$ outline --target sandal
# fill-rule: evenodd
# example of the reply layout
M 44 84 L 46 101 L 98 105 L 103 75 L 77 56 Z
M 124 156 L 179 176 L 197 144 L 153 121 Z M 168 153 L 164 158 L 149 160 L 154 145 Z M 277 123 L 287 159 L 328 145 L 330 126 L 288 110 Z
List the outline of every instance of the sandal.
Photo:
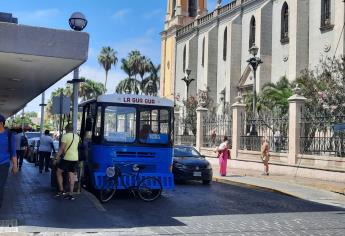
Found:
M 55 196 L 55 197 L 59 197 L 64 196 L 68 193 L 61 191 L 59 191 Z

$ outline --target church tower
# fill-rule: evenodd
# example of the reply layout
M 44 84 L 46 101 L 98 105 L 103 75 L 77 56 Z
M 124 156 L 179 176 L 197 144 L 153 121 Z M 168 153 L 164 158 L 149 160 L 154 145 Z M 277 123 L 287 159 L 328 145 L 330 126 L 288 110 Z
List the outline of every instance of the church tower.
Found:
M 165 23 L 164 30 L 161 34 L 162 38 L 161 51 L 161 55 L 160 96 L 169 98 L 174 100 L 174 89 L 175 79 L 174 77 L 175 63 L 176 31 L 180 28 L 187 25 L 192 22 L 196 19 L 207 14 L 207 0 L 167 0 L 167 11 Z

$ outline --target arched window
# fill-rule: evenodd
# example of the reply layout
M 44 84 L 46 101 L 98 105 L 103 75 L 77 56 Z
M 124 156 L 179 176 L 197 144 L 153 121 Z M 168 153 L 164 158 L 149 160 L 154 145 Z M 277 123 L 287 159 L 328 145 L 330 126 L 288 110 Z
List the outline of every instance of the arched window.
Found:
M 188 12 L 190 17 L 196 17 L 197 13 L 197 0 L 189 0 L 188 3 Z
M 281 13 L 281 41 L 282 43 L 286 43 L 289 42 L 289 11 L 288 4 L 285 2 L 283 5 Z
M 183 51 L 183 72 L 185 72 L 186 68 L 186 46 L 185 44 Z
M 223 42 L 223 60 L 226 61 L 227 57 L 227 26 L 224 31 Z
M 331 9 L 330 0 L 322 0 L 321 5 L 321 27 L 331 26 Z
M 204 36 L 202 43 L 202 66 L 204 66 L 205 58 L 205 38 Z
M 256 26 L 256 21 L 254 16 L 252 16 L 250 23 L 250 28 L 249 43 L 249 48 L 251 48 L 255 43 Z
M 176 12 L 176 0 L 172 0 L 172 17 L 174 17 Z

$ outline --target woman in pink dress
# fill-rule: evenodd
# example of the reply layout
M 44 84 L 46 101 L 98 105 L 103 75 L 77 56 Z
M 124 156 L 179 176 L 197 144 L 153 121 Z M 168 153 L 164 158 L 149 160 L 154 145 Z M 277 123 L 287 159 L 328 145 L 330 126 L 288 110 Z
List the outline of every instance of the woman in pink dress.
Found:
M 219 163 L 220 171 L 220 175 L 222 176 L 226 176 L 227 166 L 227 159 L 229 158 L 228 143 L 228 138 L 225 136 L 222 143 L 219 146 L 216 150 L 218 153 Z

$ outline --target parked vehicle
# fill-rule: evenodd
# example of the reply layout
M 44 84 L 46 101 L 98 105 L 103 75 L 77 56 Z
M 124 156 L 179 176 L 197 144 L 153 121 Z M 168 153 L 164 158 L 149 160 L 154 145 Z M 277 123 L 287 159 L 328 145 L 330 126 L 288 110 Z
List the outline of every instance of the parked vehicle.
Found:
M 82 120 L 80 134 L 84 152 L 80 154 L 84 160 L 84 176 L 83 180 L 89 188 L 97 192 L 106 190 L 112 193 L 116 190 L 127 189 L 137 183 L 132 183 L 133 177 L 128 177 L 133 171 L 133 167 L 139 165 L 144 168 L 141 169 L 140 176 L 147 177 L 153 177 L 161 182 L 159 185 L 152 181 L 148 183 L 147 188 L 153 190 L 152 192 L 174 188 L 174 184 L 172 170 L 172 161 L 173 145 L 172 140 L 173 122 L 173 112 L 174 102 L 163 98 L 126 94 L 111 94 L 100 96 L 96 99 L 84 102 L 80 106 L 82 113 Z M 114 166 L 119 167 L 124 176 L 124 181 L 115 181 L 107 175 L 107 171 L 112 170 Z M 113 182 L 109 185 L 109 181 Z
M 38 146 L 40 138 L 41 137 L 36 137 L 32 138 L 28 138 L 28 148 L 26 156 L 27 161 L 31 163 L 35 163 L 35 165 L 38 161 Z
M 184 146 L 180 145 L 174 147 L 173 171 L 175 181 L 176 180 L 197 180 L 201 181 L 205 185 L 210 183 L 212 179 L 213 173 L 211 165 L 194 147 L 190 146 Z
M 25 132 L 25 134 L 28 140 L 29 139 L 36 138 L 40 138 L 41 135 L 40 132 Z

